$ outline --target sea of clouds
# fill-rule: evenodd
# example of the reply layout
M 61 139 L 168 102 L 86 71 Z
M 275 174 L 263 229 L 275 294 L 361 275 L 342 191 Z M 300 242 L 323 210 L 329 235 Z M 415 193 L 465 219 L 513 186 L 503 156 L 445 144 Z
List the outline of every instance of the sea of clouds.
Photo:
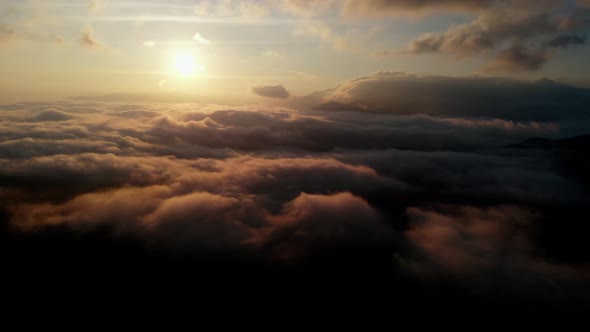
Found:
M 293 97 L 274 106 L 245 105 L 146 103 L 72 99 L 53 102 L 26 102 L 0 105 L 0 206 L 4 231 L 21 239 L 5 242 L 11 252 L 4 255 L 20 263 L 42 254 L 48 247 L 22 239 L 58 230 L 76 238 L 107 228 L 108 239 L 133 238 L 141 248 L 182 256 L 229 257 L 234 260 L 297 268 L 309 264 L 354 280 L 370 275 L 381 281 L 402 276 L 415 280 L 459 282 L 463 287 L 487 290 L 491 284 L 526 293 L 561 294 L 568 285 L 580 285 L 587 277 L 590 248 L 586 236 L 589 226 L 587 158 L 577 142 L 560 144 L 558 140 L 588 131 L 588 91 L 545 81 L 526 82 L 492 79 L 421 78 L 393 72 L 382 72 L 343 84 L 336 89 L 305 97 Z M 75 243 L 60 249 L 59 255 L 72 255 L 81 244 Z M 84 258 L 86 264 L 109 265 L 98 256 Z M 456 99 L 456 91 L 464 91 L 467 84 L 472 93 Z M 532 137 L 546 138 L 530 146 Z M 53 256 L 42 264 L 58 264 Z M 110 244 L 95 244 L 103 249 Z

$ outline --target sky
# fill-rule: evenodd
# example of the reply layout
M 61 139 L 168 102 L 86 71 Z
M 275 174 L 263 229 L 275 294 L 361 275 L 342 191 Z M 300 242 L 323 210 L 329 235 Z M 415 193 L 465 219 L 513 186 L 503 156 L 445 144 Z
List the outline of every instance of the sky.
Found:
M 563 325 L 584 317 L 590 306 L 590 157 L 590 73 L 589 58 L 590 1 L 530 0 L 340 0 L 165 1 L 1 0 L 0 5 L 0 257 L 0 287 L 102 287 L 181 288 L 183 292 L 196 288 L 372 288 L 388 302 L 421 313 L 473 314 L 501 321 L 514 317 L 555 318 Z
M 404 71 L 422 75 L 466 76 L 477 75 L 534 79 L 543 77 L 588 87 L 590 71 L 584 63 L 590 54 L 585 35 L 588 25 L 587 1 L 441 1 L 253 0 L 192 1 L 186 0 L 157 1 L 95 0 L 4 0 L 0 5 L 0 67 L 5 74 L 0 80 L 3 96 L 25 95 L 29 96 L 124 93 L 158 93 L 179 92 L 207 96 L 252 96 L 250 87 L 258 85 L 283 85 L 295 95 L 303 95 L 319 90 L 332 88 L 344 81 L 384 69 Z M 177 64 L 184 57 L 192 73 L 182 73 Z

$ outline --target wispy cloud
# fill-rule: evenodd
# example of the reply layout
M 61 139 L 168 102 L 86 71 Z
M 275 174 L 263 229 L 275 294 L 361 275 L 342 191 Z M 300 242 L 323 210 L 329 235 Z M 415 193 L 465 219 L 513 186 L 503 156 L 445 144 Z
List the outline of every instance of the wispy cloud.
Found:
M 90 18 L 86 17 L 77 16 L 63 17 L 66 19 L 87 21 L 108 22 L 160 22 L 183 23 L 205 23 L 216 24 L 239 25 L 294 25 L 299 23 L 300 19 L 280 18 L 263 18 L 251 19 L 239 17 L 223 17 L 185 16 L 163 15 L 132 15 L 128 16 L 99 16 Z
M 14 38 L 16 34 L 14 30 L 11 28 L 5 25 L 0 24 L 0 44 L 2 44 L 6 43 L 10 41 Z
M 99 41 L 95 38 L 93 30 L 90 28 L 86 28 L 81 34 L 79 41 L 81 46 L 91 49 L 100 50 L 107 50 L 109 49 L 106 45 Z
M 199 44 L 203 44 L 207 45 L 211 44 L 211 41 L 202 36 L 200 33 L 195 33 L 194 37 L 193 35 L 193 40 Z

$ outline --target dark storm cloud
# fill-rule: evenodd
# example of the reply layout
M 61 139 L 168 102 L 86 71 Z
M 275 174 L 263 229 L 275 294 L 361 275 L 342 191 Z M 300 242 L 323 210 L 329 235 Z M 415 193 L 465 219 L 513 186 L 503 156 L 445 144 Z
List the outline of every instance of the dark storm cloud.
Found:
M 288 91 L 282 85 L 279 85 L 275 86 L 256 86 L 252 87 L 252 92 L 257 95 L 262 97 L 273 98 L 285 99 L 289 97 L 290 95 Z

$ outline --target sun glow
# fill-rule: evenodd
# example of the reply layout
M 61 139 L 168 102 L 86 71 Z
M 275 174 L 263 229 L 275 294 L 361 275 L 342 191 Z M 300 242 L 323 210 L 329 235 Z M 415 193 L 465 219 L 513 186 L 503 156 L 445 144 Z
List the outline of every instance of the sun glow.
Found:
M 174 58 L 174 67 L 177 74 L 184 76 L 192 76 L 198 73 L 204 71 L 204 66 L 197 63 L 196 57 L 189 53 L 177 53 Z

